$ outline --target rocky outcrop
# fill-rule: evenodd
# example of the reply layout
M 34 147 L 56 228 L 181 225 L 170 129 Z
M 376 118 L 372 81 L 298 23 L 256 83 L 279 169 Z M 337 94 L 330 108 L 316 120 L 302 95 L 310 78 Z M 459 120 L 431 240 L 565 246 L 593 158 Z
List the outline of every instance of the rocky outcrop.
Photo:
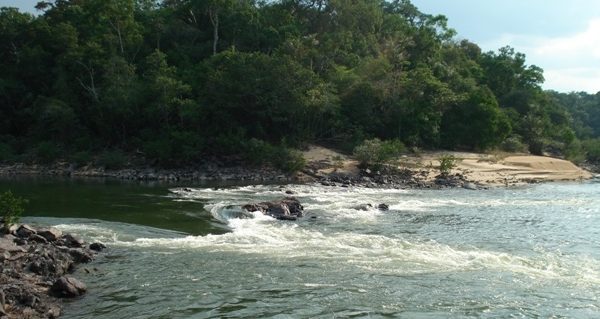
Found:
M 280 220 L 295 220 L 298 218 L 303 216 L 303 207 L 298 200 L 292 197 L 288 197 L 282 200 L 242 205 L 242 209 L 243 209 L 249 212 L 254 212 L 259 211 L 266 215 L 273 217 Z
M 60 230 L 53 228 L 37 229 L 27 225 L 12 227 L 11 233 L 0 235 L 0 258 L 2 265 L 0 276 L 0 318 L 57 318 L 61 312 L 61 303 L 59 298 L 71 298 L 80 296 L 85 293 L 86 289 L 83 283 L 67 275 L 74 272 L 78 264 L 92 261 L 96 252 L 86 247 L 84 242 L 76 236 L 69 234 L 63 234 Z

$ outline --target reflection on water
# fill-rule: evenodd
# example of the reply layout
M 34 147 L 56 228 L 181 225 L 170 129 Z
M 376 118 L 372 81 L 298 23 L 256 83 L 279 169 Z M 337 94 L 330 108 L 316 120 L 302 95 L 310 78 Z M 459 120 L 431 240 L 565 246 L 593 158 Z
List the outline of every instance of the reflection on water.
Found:
M 94 263 L 95 271 L 76 274 L 87 282 L 91 292 L 84 298 L 70 303 L 66 309 L 65 318 L 317 318 L 350 317 L 362 318 L 513 317 L 552 317 L 591 318 L 600 316 L 600 184 L 551 184 L 519 189 L 500 189 L 485 191 L 447 190 L 443 191 L 350 189 L 300 185 L 274 186 L 244 186 L 215 189 L 190 185 L 157 186 L 52 182 L 42 185 L 14 182 L 4 183 L 34 197 L 28 221 L 52 225 L 108 244 L 110 249 Z M 292 190 L 306 208 L 308 217 L 295 222 L 283 222 L 258 214 L 239 220 L 241 204 L 285 197 L 284 190 Z M 360 205 L 386 203 L 392 208 L 386 213 L 376 209 L 356 210 Z

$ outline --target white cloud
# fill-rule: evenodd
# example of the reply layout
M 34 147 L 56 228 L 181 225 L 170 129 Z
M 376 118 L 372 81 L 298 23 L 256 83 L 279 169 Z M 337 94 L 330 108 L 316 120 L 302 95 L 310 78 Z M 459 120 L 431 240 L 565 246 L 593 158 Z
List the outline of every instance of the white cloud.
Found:
M 546 80 L 543 88 L 565 92 L 574 91 L 584 91 L 590 93 L 595 93 L 600 91 L 600 68 L 565 68 L 553 69 L 549 68 L 544 70 L 544 76 Z
M 494 49 L 506 45 L 510 45 L 518 51 L 527 54 L 527 64 L 534 64 L 543 68 L 546 81 L 543 88 L 565 92 L 572 91 L 585 91 L 592 93 L 600 92 L 600 40 L 600 18 L 596 18 L 589 21 L 585 30 L 568 36 L 552 37 L 506 34 L 495 40 L 484 45 L 484 49 Z

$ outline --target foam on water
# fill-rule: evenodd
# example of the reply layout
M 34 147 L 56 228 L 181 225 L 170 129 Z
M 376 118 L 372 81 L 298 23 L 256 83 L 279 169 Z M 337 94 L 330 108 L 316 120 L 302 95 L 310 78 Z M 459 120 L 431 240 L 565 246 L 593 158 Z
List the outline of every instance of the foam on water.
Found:
M 167 284 L 176 294 L 181 284 L 180 293 L 173 304 L 177 305 L 191 293 L 193 301 L 188 305 L 200 314 L 216 310 L 213 316 L 244 314 L 253 317 L 265 317 L 266 302 L 270 307 L 286 305 L 280 313 L 289 313 L 298 307 L 298 299 L 308 309 L 318 309 L 313 313 L 324 315 L 332 303 L 340 304 L 338 310 L 348 310 L 355 304 L 369 310 L 378 310 L 377 305 L 399 303 L 391 308 L 395 314 L 404 314 L 408 306 L 415 314 L 424 309 L 436 311 L 462 310 L 465 316 L 485 316 L 484 312 L 490 311 L 499 318 L 514 314 L 544 317 L 547 313 L 571 314 L 576 318 L 578 313 L 559 312 L 574 302 L 579 308 L 597 303 L 596 293 L 600 284 L 600 259 L 590 248 L 595 247 L 593 237 L 600 213 L 594 196 L 559 196 L 551 192 L 496 190 L 477 192 L 458 190 L 432 192 L 412 190 L 383 190 L 353 187 L 348 188 L 307 185 L 251 186 L 224 189 L 171 189 L 170 200 L 201 202 L 204 214 L 230 229 L 228 233 L 197 236 L 134 225 L 85 220 L 58 225 L 63 230 L 80 234 L 88 240 L 101 240 L 124 258 L 122 268 L 115 263 L 115 288 L 119 290 L 126 275 L 117 275 L 138 264 L 152 263 L 153 267 L 141 282 L 144 290 L 156 288 L 144 296 L 156 296 Z M 245 212 L 240 207 L 247 203 L 281 199 L 287 189 L 304 205 L 307 217 L 291 222 L 277 220 L 258 212 Z M 197 300 L 215 301 L 205 309 L 194 305 Z M 228 306 L 233 300 L 240 300 L 240 312 Z M 388 204 L 391 210 L 384 212 L 375 207 L 382 202 Z M 542 303 L 548 312 L 530 312 Z M 189 313 L 181 312 L 180 317 L 189 317 Z

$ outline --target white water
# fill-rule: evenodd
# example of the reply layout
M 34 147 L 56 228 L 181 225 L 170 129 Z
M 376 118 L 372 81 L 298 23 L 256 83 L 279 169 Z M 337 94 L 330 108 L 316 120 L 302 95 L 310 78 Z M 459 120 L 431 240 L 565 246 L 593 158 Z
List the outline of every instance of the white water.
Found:
M 266 317 L 282 314 L 291 317 L 385 317 L 402 315 L 409 317 L 471 317 L 547 317 L 551 316 L 592 317 L 599 315 L 600 271 L 600 185 L 596 184 L 541 185 L 533 188 L 474 192 L 463 190 L 435 191 L 378 190 L 358 188 L 332 188 L 316 186 L 286 186 L 304 205 L 308 216 L 297 222 L 282 222 L 257 213 L 245 219 L 235 218 L 244 203 L 281 198 L 284 190 L 276 186 L 253 186 L 224 189 L 171 189 L 171 201 L 202 201 L 215 220 L 226 225 L 232 231 L 219 235 L 193 236 L 145 227 L 126 224 L 72 220 L 58 226 L 64 230 L 81 234 L 89 240 L 99 240 L 109 245 L 114 256 L 98 267 L 103 274 L 86 279 L 102 286 L 91 296 L 98 318 L 114 318 L 138 314 L 140 318 L 159 317 Z M 358 210 L 357 205 L 368 204 L 390 204 L 390 211 L 382 212 L 376 209 Z M 74 318 L 82 314 L 82 308 L 75 306 L 66 315 Z M 131 300 L 122 303 L 122 287 Z M 155 301 L 156 294 L 171 296 Z

